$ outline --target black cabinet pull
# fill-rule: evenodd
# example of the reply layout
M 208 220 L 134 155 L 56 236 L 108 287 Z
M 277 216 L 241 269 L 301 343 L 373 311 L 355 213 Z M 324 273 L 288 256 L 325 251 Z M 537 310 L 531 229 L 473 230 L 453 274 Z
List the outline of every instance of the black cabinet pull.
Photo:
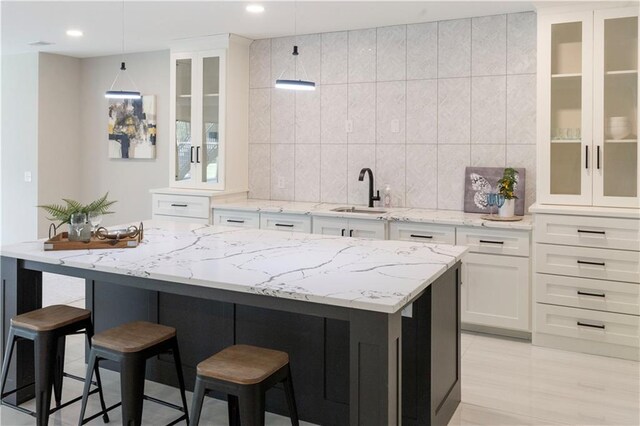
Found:
M 244 220 L 228 219 L 227 218 L 226 222 L 231 223 L 237 223 L 242 224 L 246 222 Z
M 196 148 L 196 163 L 200 163 L 199 155 L 200 151 L 200 146 L 199 146 L 197 147 Z
M 596 297 L 600 297 L 605 298 L 605 294 L 603 293 L 597 293 L 585 292 L 578 290 L 577 293 L 579 295 L 591 296 Z
M 186 207 L 189 205 L 185 204 L 180 204 L 172 203 L 171 206 L 174 207 Z
M 349 231 L 349 236 L 352 237 L 353 237 L 353 234 L 354 230 L 353 229 Z
M 601 266 L 605 267 L 605 262 L 597 262 L 587 261 L 577 260 L 577 263 L 580 264 L 590 265 Z
M 275 226 L 278 227 L 285 227 L 292 228 L 295 226 L 292 224 L 284 224 L 276 223 Z
M 586 146 L 585 147 L 585 168 L 588 169 L 589 167 L 589 149 L 588 145 Z
M 190 151 L 190 163 L 194 163 L 194 148 L 195 147 L 191 146 Z
M 578 229 L 577 232 L 580 233 L 594 234 L 605 235 L 605 231 L 600 231 L 584 230 Z
M 579 326 L 587 327 L 596 328 L 604 330 L 606 325 L 602 324 L 603 325 L 585 323 L 578 321 L 577 324 Z
M 342 229 L 341 232 L 341 236 L 345 236 L 345 229 Z
M 597 149 L 597 168 L 599 171 L 600 167 L 600 147 L 598 144 Z
M 425 235 L 411 234 L 410 237 L 415 238 L 431 239 L 434 237 L 430 235 Z
M 503 245 L 504 243 L 503 241 L 499 241 L 485 240 L 479 240 L 479 243 L 485 243 L 492 244 Z

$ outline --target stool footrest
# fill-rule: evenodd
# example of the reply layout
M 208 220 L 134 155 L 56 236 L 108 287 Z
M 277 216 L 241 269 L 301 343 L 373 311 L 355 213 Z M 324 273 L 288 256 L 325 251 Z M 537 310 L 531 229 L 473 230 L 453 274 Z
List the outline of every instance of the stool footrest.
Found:
M 83 419 L 81 424 L 83 425 L 101 416 L 105 415 L 110 411 L 121 406 L 122 402 L 119 402 L 87 418 Z

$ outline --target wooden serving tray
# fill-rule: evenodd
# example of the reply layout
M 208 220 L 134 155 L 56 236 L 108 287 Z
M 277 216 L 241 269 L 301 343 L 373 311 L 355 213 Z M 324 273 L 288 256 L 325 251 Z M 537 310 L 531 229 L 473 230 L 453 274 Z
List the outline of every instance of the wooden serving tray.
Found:
M 70 250 L 104 249 L 123 248 L 136 248 L 140 242 L 140 235 L 133 237 L 123 237 L 119 239 L 99 239 L 94 236 L 88 242 L 76 241 L 68 241 L 68 232 L 62 232 L 45 241 L 43 246 L 45 251 Z
M 484 220 L 492 221 L 507 222 L 512 222 L 519 221 L 523 219 L 523 216 L 499 217 L 501 216 L 482 215 L 484 216 L 480 217 Z

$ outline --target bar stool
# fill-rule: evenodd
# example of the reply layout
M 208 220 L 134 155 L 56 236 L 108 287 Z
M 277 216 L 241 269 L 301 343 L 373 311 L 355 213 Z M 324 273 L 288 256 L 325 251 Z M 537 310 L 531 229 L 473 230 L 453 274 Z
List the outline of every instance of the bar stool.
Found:
M 90 346 L 93 333 L 93 325 L 91 321 L 91 311 L 64 305 L 53 305 L 15 316 L 11 320 L 5 355 L 2 368 L 2 374 L 0 392 L 2 403 L 37 418 L 37 426 L 47 426 L 49 415 L 71 404 L 81 400 L 81 396 L 61 404 L 63 378 L 66 377 L 81 381 L 85 379 L 64 372 L 65 339 L 67 335 L 85 334 Z M 4 392 L 8 372 L 15 343 L 22 339 L 34 341 L 35 381 L 8 392 Z M 35 384 L 36 412 L 4 401 L 6 397 L 28 387 Z M 98 386 L 88 394 L 99 393 L 100 402 L 104 411 L 105 407 L 99 371 L 95 367 L 96 382 L 85 382 L 85 389 L 89 389 L 91 384 Z M 51 409 L 51 390 L 53 386 L 55 401 L 55 408 Z M 104 423 L 110 422 L 106 411 L 103 416 Z
M 298 426 L 299 422 L 294 395 L 288 354 L 284 352 L 247 345 L 234 345 L 223 350 L 198 364 L 192 407 L 192 425 L 198 426 L 205 393 L 211 390 L 228 394 L 228 405 L 229 425 L 234 426 L 263 426 L 265 421 L 265 392 L 278 383 L 283 383 L 292 425 Z
M 122 405 L 122 425 L 133 426 L 141 425 L 143 408 L 143 403 L 145 399 L 180 411 L 184 414 L 167 426 L 173 425 L 183 420 L 189 423 L 184 381 L 175 328 L 143 321 L 137 321 L 124 324 L 107 330 L 93 336 L 93 343 L 89 357 L 89 367 L 86 380 L 90 380 L 93 369 L 102 360 L 111 360 L 120 364 L 121 386 L 121 401 L 102 411 L 107 412 Z M 146 360 L 166 352 L 173 352 L 183 406 L 182 407 L 154 398 L 144 395 Z M 102 412 L 88 418 L 84 418 L 89 390 L 85 382 L 79 425 L 84 424 L 99 416 Z

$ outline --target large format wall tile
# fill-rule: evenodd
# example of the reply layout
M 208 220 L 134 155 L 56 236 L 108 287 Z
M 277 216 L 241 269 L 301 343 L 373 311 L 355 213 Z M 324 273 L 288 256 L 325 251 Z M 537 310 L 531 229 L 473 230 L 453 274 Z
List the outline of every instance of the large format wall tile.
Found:
M 348 32 L 340 32 L 326 33 L 322 34 L 321 84 L 336 84 L 347 83 L 348 79 Z
M 406 92 L 406 103 L 407 107 L 406 118 L 406 139 L 407 143 L 418 143 L 437 144 L 438 99 L 438 84 L 437 80 L 414 80 L 407 81 Z
M 352 131 L 348 135 L 348 143 L 371 143 L 375 141 L 376 135 L 376 83 L 355 83 L 348 86 L 348 118 L 352 124 Z
M 250 89 L 249 112 L 249 143 L 270 143 L 270 122 L 271 118 L 270 114 L 271 102 L 271 89 L 267 88 L 262 89 Z
M 377 81 L 385 81 L 406 80 L 406 64 L 407 60 L 406 39 L 406 25 L 385 27 L 377 29 Z
M 536 73 L 536 44 L 537 40 L 536 33 L 536 13 L 532 12 L 523 13 L 509 14 L 507 20 L 507 72 L 511 74 Z
M 294 159 L 295 155 L 294 150 L 295 145 L 291 144 L 271 144 L 271 198 L 275 200 L 294 200 Z
M 376 144 L 350 144 L 348 147 L 348 165 L 347 172 L 348 204 L 366 205 L 368 201 L 368 176 L 361 183 L 358 179 L 361 168 L 370 168 L 374 173 L 374 178 L 378 177 L 376 170 Z M 375 180 L 374 183 L 377 188 L 380 188 L 380 182 Z
M 470 78 L 456 78 L 454 79 L 442 79 L 438 80 L 438 144 L 470 144 Z
M 505 144 L 506 108 L 506 76 L 483 77 L 474 77 L 471 79 L 472 83 L 471 108 L 471 142 L 483 144 Z
M 271 75 L 270 82 L 274 82 L 270 86 L 274 84 L 277 79 L 295 79 L 295 67 L 296 69 L 294 58 L 292 54 L 292 50 L 295 39 L 294 37 L 283 37 L 272 39 L 271 46 Z
M 438 209 L 451 210 L 463 210 L 464 190 L 464 175 L 465 169 L 470 163 L 470 149 L 469 145 L 438 145 Z
M 506 162 L 506 167 L 524 167 L 526 171 L 525 200 L 525 210 L 534 203 L 536 198 L 536 145 L 507 145 Z
M 308 80 L 320 85 L 321 75 L 321 38 L 320 34 L 312 34 L 310 35 L 305 35 L 297 36 L 294 41 L 299 46 L 299 55 L 295 61 L 296 79 Z M 290 48 L 290 54 L 293 47 L 293 44 Z
M 473 144 L 471 147 L 471 161 L 470 165 L 476 167 L 505 167 L 506 149 L 506 145 L 489 145 Z
M 318 86 L 316 90 L 312 92 L 308 91 L 300 91 L 295 93 L 295 142 L 298 144 L 320 143 L 321 133 L 321 125 L 320 121 L 321 107 L 321 86 Z
M 376 121 L 377 143 L 405 143 L 405 137 L 406 96 L 406 81 L 395 81 L 393 82 L 381 82 L 377 83 L 377 96 Z
M 348 36 L 348 81 L 351 83 L 364 82 L 371 82 L 376 81 L 376 29 L 368 29 L 366 30 L 349 31 Z
M 321 148 L 321 144 L 309 144 L 305 145 L 295 145 L 295 200 L 299 201 L 320 202 L 320 174 Z
M 406 198 L 405 207 L 437 208 L 438 199 L 437 194 L 438 188 L 437 145 L 419 145 L 407 144 L 406 149 Z
M 472 75 L 476 76 L 493 75 L 504 75 L 506 71 L 506 15 L 497 15 L 493 16 L 481 17 L 472 19 Z
M 326 85 L 321 87 L 321 139 L 322 143 L 347 143 L 346 121 L 347 117 L 347 84 L 343 85 Z
M 321 145 L 321 202 L 332 203 L 347 203 L 347 145 Z
M 270 158 L 271 154 L 269 144 L 251 144 L 249 147 L 249 157 L 248 161 L 249 175 L 249 198 L 266 199 L 270 199 L 270 195 L 271 162 Z
M 407 79 L 426 79 L 437 78 L 438 54 L 438 24 L 434 22 L 432 23 L 412 24 L 407 26 Z
M 406 166 L 406 145 L 390 144 L 378 144 L 376 147 L 376 178 L 374 191 L 380 190 L 381 199 L 383 196 L 383 190 L 387 184 L 390 186 L 392 199 L 391 204 L 392 207 L 403 207 L 405 202 Z
M 295 101 L 294 92 L 285 90 L 275 88 L 271 90 L 271 143 L 294 143 L 295 110 Z
M 514 144 L 536 144 L 536 74 L 529 74 L 527 75 L 511 75 L 507 76 L 507 142 Z
M 271 87 L 271 39 L 266 39 L 264 40 L 256 40 L 251 43 L 250 48 L 250 88 L 264 88 Z
M 438 77 L 440 78 L 469 76 L 471 69 L 471 19 L 457 19 L 459 20 L 442 21 L 438 23 Z

